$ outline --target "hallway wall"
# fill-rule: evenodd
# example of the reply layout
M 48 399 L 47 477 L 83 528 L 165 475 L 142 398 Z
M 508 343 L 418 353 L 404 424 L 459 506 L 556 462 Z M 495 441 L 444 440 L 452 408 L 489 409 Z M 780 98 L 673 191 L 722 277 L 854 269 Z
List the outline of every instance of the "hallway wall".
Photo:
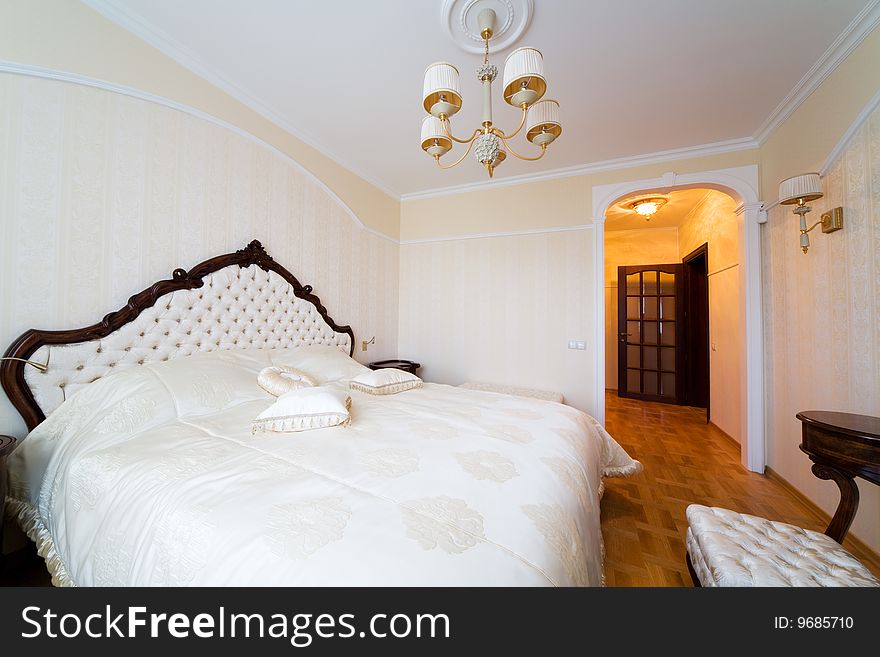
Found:
M 679 245 L 679 260 L 704 243 L 708 243 L 710 371 L 710 421 L 738 442 L 742 443 L 741 410 L 741 379 L 743 373 L 744 336 L 742 331 L 739 304 L 739 241 L 737 226 L 736 203 L 729 195 L 711 189 L 685 218 L 678 229 Z

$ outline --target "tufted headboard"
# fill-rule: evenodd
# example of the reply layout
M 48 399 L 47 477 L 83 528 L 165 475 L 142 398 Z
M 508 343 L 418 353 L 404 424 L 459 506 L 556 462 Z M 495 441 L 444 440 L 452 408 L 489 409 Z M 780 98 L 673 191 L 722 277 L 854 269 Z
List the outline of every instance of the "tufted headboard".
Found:
M 110 373 L 123 368 L 190 355 L 195 352 L 242 348 L 271 348 L 310 345 L 335 345 L 353 356 L 354 334 L 350 326 L 337 326 L 309 285 L 302 286 L 291 273 L 274 261 L 256 239 L 244 249 L 207 260 L 189 270 L 175 269 L 170 280 L 161 280 L 130 298 L 126 306 L 87 328 L 59 331 L 26 330 L 7 350 L 4 357 L 28 360 L 49 365 L 44 373 L 20 360 L 0 360 L 0 383 L 31 430 L 62 403 L 66 396 Z

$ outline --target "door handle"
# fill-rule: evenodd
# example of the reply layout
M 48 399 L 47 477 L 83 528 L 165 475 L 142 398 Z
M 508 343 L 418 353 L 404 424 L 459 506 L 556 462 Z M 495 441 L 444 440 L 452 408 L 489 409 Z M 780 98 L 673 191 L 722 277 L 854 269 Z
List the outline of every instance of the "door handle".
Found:
M 631 333 L 621 332 L 619 334 L 620 337 L 627 337 L 632 335 Z

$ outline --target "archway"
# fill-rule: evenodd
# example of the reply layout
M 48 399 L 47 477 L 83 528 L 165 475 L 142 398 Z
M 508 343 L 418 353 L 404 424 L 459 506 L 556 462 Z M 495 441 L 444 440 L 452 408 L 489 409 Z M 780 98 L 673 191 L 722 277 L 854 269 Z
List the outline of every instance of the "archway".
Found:
M 758 170 L 756 165 L 688 174 L 667 173 L 658 178 L 635 180 L 592 187 L 594 237 L 594 299 L 596 314 L 593 341 L 596 353 L 595 406 L 597 419 L 605 423 L 605 363 L 604 340 L 605 320 L 604 297 L 605 276 L 604 267 L 604 225 L 606 212 L 613 203 L 624 197 L 642 193 L 665 193 L 673 190 L 699 187 L 718 190 L 731 196 L 740 204 L 737 211 L 740 270 L 740 329 L 744 337 L 741 355 L 744 373 L 741 383 L 741 423 L 743 435 L 742 463 L 750 470 L 763 473 L 765 464 L 764 401 L 763 378 L 763 325 L 760 224 L 767 220 L 758 196 Z

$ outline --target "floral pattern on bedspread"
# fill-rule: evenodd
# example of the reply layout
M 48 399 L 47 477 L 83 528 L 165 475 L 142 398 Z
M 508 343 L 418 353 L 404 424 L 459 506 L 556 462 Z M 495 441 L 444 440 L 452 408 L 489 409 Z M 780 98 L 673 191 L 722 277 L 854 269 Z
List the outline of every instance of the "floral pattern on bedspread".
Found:
M 602 547 L 599 526 L 599 501 L 603 476 L 626 476 L 641 469 L 593 418 L 562 404 L 433 384 L 381 398 L 352 391 L 352 425 L 303 432 L 251 435 L 251 421 L 275 400 L 255 384 L 257 373 L 268 364 L 284 364 L 284 350 L 203 354 L 119 372 L 82 389 L 32 432 L 10 459 L 10 498 L 23 525 L 50 560 L 57 582 L 80 585 L 507 585 L 552 586 L 599 585 L 602 581 Z

